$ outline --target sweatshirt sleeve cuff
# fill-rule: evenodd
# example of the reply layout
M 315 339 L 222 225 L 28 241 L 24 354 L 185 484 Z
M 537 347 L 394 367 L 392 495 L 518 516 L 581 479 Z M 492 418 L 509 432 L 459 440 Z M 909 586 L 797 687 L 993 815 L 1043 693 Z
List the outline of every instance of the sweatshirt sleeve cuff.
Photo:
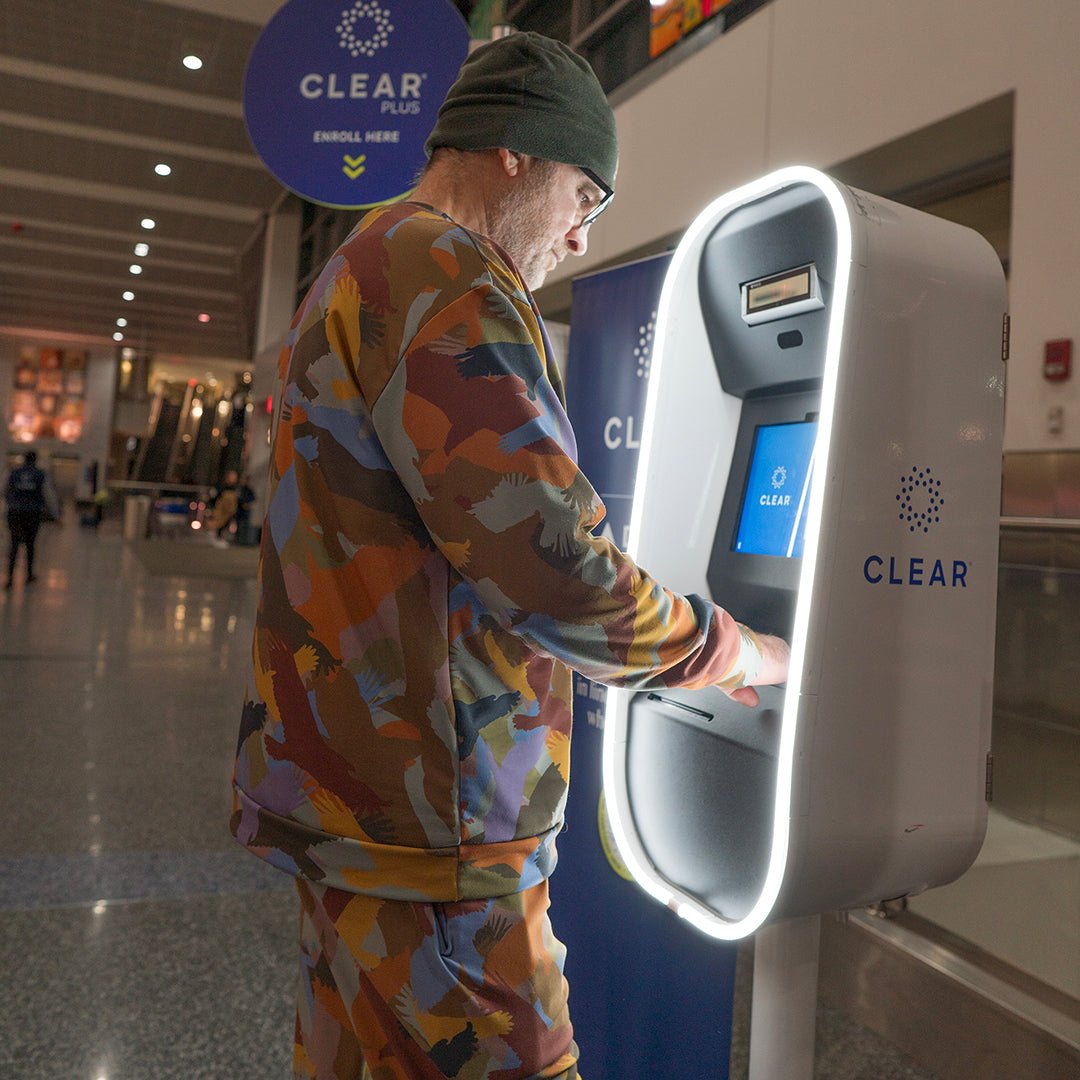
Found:
M 732 690 L 756 684 L 764 663 L 761 646 L 757 634 L 745 625 L 737 624 L 740 635 L 739 652 L 729 672 L 718 684 L 721 689 Z

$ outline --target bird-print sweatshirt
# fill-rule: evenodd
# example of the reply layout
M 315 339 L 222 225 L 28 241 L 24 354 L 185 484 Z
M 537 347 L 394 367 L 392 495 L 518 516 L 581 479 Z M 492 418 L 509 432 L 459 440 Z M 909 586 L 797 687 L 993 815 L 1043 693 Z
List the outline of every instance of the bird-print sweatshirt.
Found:
M 281 359 L 280 411 L 273 436 L 268 510 L 262 536 L 252 672 L 241 723 L 234 778 L 233 834 L 247 848 L 291 874 L 353 892 L 390 898 L 438 902 L 497 896 L 529 888 L 551 874 L 569 779 L 573 669 L 606 685 L 635 689 L 742 685 L 762 664 L 756 636 L 707 599 L 670 592 L 612 544 L 592 532 L 606 510 L 580 469 L 559 377 L 534 300 L 505 251 L 420 203 L 402 203 L 367 214 L 325 266 L 294 318 Z

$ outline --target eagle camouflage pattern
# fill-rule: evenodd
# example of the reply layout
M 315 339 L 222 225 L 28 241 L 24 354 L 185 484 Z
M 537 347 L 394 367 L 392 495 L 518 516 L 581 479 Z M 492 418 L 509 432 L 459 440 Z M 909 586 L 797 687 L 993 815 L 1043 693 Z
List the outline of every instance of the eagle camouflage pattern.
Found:
M 436 904 L 385 900 L 329 888 L 297 878 L 300 903 L 301 972 L 294 1045 L 294 1077 L 308 1080 L 405 1080 L 578 1080 L 578 1053 L 568 1008 L 569 987 L 563 973 L 566 948 L 555 938 L 548 916 L 548 883 L 496 898 Z
M 755 636 L 706 599 L 668 592 L 611 543 L 590 533 L 604 516 L 604 505 L 579 469 L 560 379 L 532 296 L 498 246 L 427 207 L 403 202 L 368 213 L 327 264 L 295 316 L 282 356 L 282 392 L 272 451 L 269 506 L 263 533 L 251 684 L 239 735 L 232 830 L 241 843 L 280 869 L 326 886 L 388 899 L 446 902 L 502 896 L 534 887 L 552 872 L 568 782 L 573 668 L 598 682 L 630 688 L 740 686 L 759 670 L 762 658 Z

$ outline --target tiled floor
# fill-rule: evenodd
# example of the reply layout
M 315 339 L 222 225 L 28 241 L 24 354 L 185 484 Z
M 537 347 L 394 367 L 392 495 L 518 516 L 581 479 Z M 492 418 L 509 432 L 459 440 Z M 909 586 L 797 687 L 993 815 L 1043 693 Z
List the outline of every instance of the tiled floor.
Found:
M 271 1080 L 288 1076 L 292 1019 L 294 902 L 290 881 L 238 849 L 228 835 L 229 778 L 255 595 L 253 579 L 151 575 L 122 543 L 115 525 L 94 533 L 71 524 L 46 527 L 40 546 L 39 582 L 0 594 L 0 987 L 0 1077 L 4 1080 Z M 818 1077 L 933 1078 L 883 1042 L 824 1006 L 819 1012 Z M 736 1030 L 735 1076 L 745 1064 L 744 1031 Z M 745 1017 L 747 982 L 739 990 Z
M 38 582 L 0 595 L 0 985 L 0 1076 L 7 1080 L 265 1080 L 288 1076 L 292 1017 L 294 901 L 290 881 L 237 848 L 228 833 L 229 775 L 254 598 L 254 581 L 150 577 L 108 528 L 99 535 L 71 525 L 46 527 L 39 546 Z

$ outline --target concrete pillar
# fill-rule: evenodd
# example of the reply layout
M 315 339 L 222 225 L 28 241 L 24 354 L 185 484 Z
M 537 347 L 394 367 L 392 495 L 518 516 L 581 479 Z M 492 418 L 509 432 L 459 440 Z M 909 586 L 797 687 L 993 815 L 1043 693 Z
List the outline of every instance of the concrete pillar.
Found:
M 269 440 L 272 416 L 266 411 L 266 400 L 271 397 L 277 405 L 278 356 L 295 311 L 302 222 L 302 203 L 291 194 L 283 200 L 267 221 L 264 243 L 263 271 L 256 322 L 252 391 L 253 410 L 248 427 L 248 479 L 257 498 L 252 508 L 252 522 L 260 522 L 265 511 L 269 458 Z

